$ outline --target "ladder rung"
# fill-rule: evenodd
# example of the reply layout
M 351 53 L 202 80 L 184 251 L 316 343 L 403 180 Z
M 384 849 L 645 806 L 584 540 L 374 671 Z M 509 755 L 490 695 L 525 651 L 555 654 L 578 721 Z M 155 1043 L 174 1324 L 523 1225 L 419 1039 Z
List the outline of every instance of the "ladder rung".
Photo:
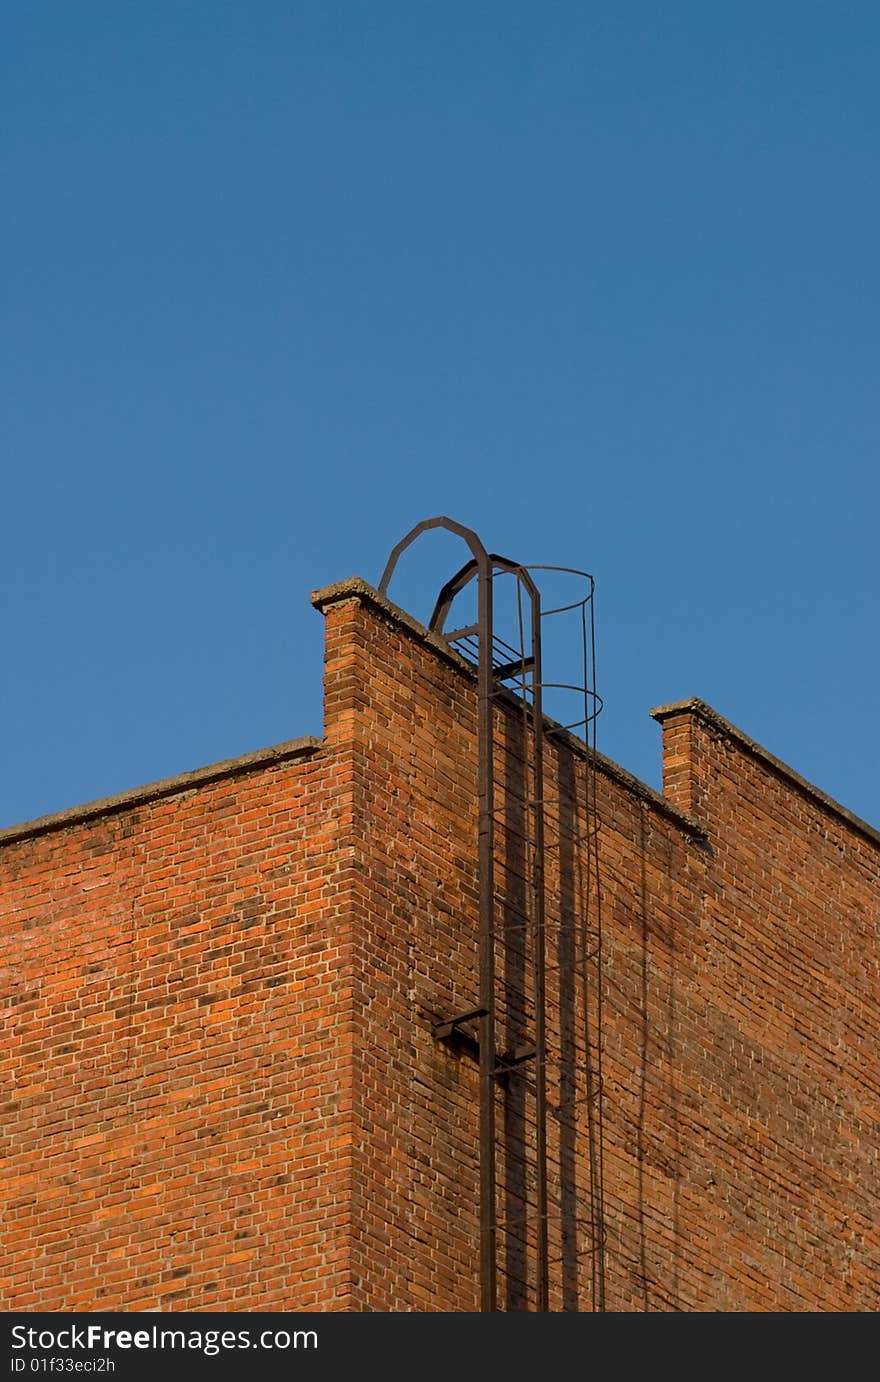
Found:
M 534 670 L 534 658 L 530 656 L 525 658 L 513 660 L 493 668 L 493 677 L 497 680 L 502 681 L 516 675 L 524 676 L 526 672 Z

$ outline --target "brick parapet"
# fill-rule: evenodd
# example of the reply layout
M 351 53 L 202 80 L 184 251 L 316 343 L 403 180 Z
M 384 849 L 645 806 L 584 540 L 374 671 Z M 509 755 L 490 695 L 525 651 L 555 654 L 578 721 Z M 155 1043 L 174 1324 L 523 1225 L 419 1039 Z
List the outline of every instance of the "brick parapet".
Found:
M 663 755 L 664 789 L 682 810 L 702 821 L 708 743 L 713 740 L 727 741 L 759 763 L 772 774 L 812 802 L 819 810 L 832 816 L 865 838 L 870 844 L 880 847 L 880 831 L 839 803 L 757 742 L 699 698 L 688 699 L 653 708 L 650 713 L 663 729 Z
M 169 777 L 113 795 L 0 829 L 0 846 L 58 831 L 101 817 L 117 814 L 163 798 L 184 794 L 225 778 L 235 778 L 295 759 L 306 759 L 321 750 L 322 741 L 312 736 L 305 736 L 293 740 Z

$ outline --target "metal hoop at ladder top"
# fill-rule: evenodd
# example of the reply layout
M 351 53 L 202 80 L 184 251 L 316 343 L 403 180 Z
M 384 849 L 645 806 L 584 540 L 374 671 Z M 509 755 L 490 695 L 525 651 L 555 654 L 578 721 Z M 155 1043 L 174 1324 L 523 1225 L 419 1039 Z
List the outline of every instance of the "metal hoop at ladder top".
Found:
M 525 567 L 488 551 L 473 531 L 444 516 L 419 522 L 392 550 L 378 589 L 385 594 L 401 554 L 426 530 L 441 528 L 464 539 L 473 556 L 441 590 L 428 628 L 449 641 L 475 635 L 478 641 L 477 683 L 478 701 L 478 828 L 479 1008 L 438 1025 L 448 1037 L 465 1020 L 479 1018 L 480 1115 L 480 1278 L 482 1311 L 497 1311 L 497 1240 L 495 1092 L 497 1081 L 511 1073 L 511 1061 L 499 1061 L 495 1035 L 495 844 L 493 732 L 494 698 L 504 679 L 531 672 L 533 751 L 533 813 L 532 921 L 534 930 L 535 1064 L 537 1258 L 536 1263 L 536 1302 L 538 1311 L 548 1311 L 549 1281 L 547 1164 L 544 825 L 543 756 L 543 717 L 541 691 L 541 604 L 539 591 Z M 493 582 L 496 571 L 512 574 L 529 599 L 531 655 L 496 667 L 494 657 Z M 478 616 L 476 625 L 447 632 L 444 626 L 455 596 L 476 577 L 478 590 Z

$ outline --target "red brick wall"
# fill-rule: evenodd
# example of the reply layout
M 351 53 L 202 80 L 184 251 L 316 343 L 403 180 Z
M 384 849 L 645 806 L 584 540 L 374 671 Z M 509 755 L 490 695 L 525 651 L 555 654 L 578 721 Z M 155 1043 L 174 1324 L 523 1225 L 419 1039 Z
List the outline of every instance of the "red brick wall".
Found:
M 344 930 L 335 865 L 339 779 L 328 757 L 294 758 L 2 847 L 2 974 L 8 1035 L 2 1050 L 3 1251 L 0 1272 L 4 1309 L 222 1310 L 330 1308 L 344 1302 L 348 1279 L 348 1168 L 344 1151 L 350 1127 L 350 987 L 343 977 Z
M 357 1308 L 376 1310 L 474 1310 L 478 1308 L 477 1077 L 473 1063 L 433 1039 L 431 1023 L 476 1006 L 476 700 L 473 680 L 368 600 L 347 599 L 327 607 L 329 646 L 347 649 L 345 721 L 356 760 L 359 884 L 352 927 L 362 947 L 356 970 L 356 1133 L 353 1261 Z M 675 1276 L 677 1177 L 681 1157 L 670 1020 L 685 1021 L 674 1009 L 673 967 L 689 962 L 706 859 L 696 831 L 644 788 L 609 768 L 597 780 L 602 822 L 601 874 L 605 965 L 605 1154 L 606 1304 L 613 1309 L 644 1309 L 643 1274 L 650 1274 L 651 1305 L 687 1304 Z M 582 861 L 562 862 L 564 842 L 550 824 L 547 844 L 549 893 L 567 904 L 551 903 L 547 919 L 550 1080 L 551 1307 L 590 1309 L 591 1204 L 584 1133 L 584 995 L 570 975 L 581 948 L 580 916 L 595 922 L 595 878 L 586 886 Z M 499 1218 L 503 1225 L 499 1287 L 503 1309 L 535 1305 L 529 1253 L 535 1234 L 530 1080 L 528 1074 L 499 1093 Z M 515 833 L 518 819 L 512 799 L 522 792 L 518 713 L 501 714 L 497 723 L 498 892 L 515 900 L 525 867 Z M 513 1046 L 533 1028 L 528 961 L 516 958 L 518 915 L 500 906 L 499 918 L 513 945 L 498 948 L 498 970 L 508 976 L 498 1034 L 499 1048 Z M 546 772 L 553 817 L 566 814 L 582 834 L 586 759 L 564 747 L 548 744 Z
M 432 1022 L 476 1006 L 475 684 L 450 656 L 356 582 L 320 597 L 326 618 L 325 737 L 322 750 L 239 769 L 175 793 L 1 844 L 3 958 L 11 1039 L 4 1052 L 5 1308 L 471 1310 L 477 1309 L 477 1067 L 432 1037 Z M 595 1226 L 604 1211 L 605 1306 L 612 1310 L 873 1310 L 878 1308 L 878 1061 L 870 1040 L 878 1015 L 878 839 L 794 779 L 699 703 L 663 711 L 665 801 L 605 761 L 594 765 L 565 738 L 548 743 L 548 921 L 551 1309 L 590 1309 L 594 1302 Z M 517 959 L 517 905 L 528 869 L 518 837 L 523 767 L 518 715 L 501 711 L 497 723 L 499 887 L 499 970 L 505 982 L 498 1046 L 516 1045 L 533 1018 L 528 936 Z M 535 1304 L 528 1256 L 534 1236 L 530 1075 L 499 1089 L 500 1306 L 516 1310 Z M 584 803 L 591 780 L 596 785 L 601 893 L 604 1197 L 590 1193 L 585 1056 L 596 1051 L 598 989 L 594 953 L 600 898 L 595 869 L 568 837 L 587 831 Z
M 473 760 L 475 725 L 470 681 L 402 628 L 384 619 L 372 605 L 351 598 L 327 608 L 327 735 L 337 752 L 344 750 L 354 765 L 352 932 L 354 939 L 355 1076 L 352 1261 L 355 1308 L 370 1310 L 476 1309 L 476 1082 L 473 1069 L 457 1063 L 432 1039 L 429 1020 L 452 1000 L 474 1008 L 475 965 L 474 932 L 475 905 Z
M 690 796 L 708 830 L 711 852 L 699 931 L 698 972 L 705 1017 L 703 1045 L 692 1061 L 700 1076 L 701 1131 L 690 1171 L 690 1182 L 714 1180 L 709 1201 L 719 1248 L 736 1270 L 719 1271 L 707 1291 L 708 1309 L 877 1310 L 880 1305 L 880 1078 L 876 1030 L 880 1013 L 880 848 L 874 834 L 827 805 L 742 736 L 732 735 L 711 711 L 698 705 L 677 713 L 663 713 L 664 759 L 684 753 L 695 785 Z
M 878 1012 L 878 839 L 750 748 L 733 728 L 692 708 L 665 720 L 667 784 L 672 806 L 607 764 L 597 770 L 603 934 L 605 1304 L 611 1310 L 870 1310 L 878 1307 L 877 1059 L 868 1040 Z M 369 597 L 324 599 L 330 645 L 346 649 L 345 680 L 333 680 L 355 763 L 355 839 L 359 879 L 353 910 L 356 963 L 355 1309 L 477 1309 L 477 1086 L 475 1065 L 432 1040 L 431 1022 L 476 1006 L 475 698 L 473 681 Z M 551 1309 L 590 1309 L 592 1298 L 590 1223 L 598 1217 L 590 1195 L 582 1109 L 584 1005 L 592 1009 L 596 996 L 567 981 L 581 917 L 596 926 L 596 879 L 584 882 L 582 857 L 564 867 L 561 836 L 548 831 L 550 1039 Z M 528 1082 L 499 1096 L 499 1218 L 514 1228 L 501 1249 L 501 1303 L 509 1309 L 534 1304 L 527 1260 L 534 1233 Z M 500 893 L 515 891 L 519 872 L 510 802 L 519 781 L 518 715 L 500 715 L 498 737 Z M 573 794 L 582 804 L 588 780 L 584 755 L 550 743 L 545 771 L 560 812 Z M 527 1019 L 531 995 L 527 974 L 519 983 Z M 500 908 L 501 927 L 516 922 Z

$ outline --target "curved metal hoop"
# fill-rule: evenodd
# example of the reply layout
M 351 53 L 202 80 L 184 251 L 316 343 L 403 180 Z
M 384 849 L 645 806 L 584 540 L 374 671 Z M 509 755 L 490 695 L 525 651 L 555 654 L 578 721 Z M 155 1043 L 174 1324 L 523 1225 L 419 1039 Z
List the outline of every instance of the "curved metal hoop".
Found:
M 428 626 L 431 632 L 442 634 L 452 604 L 455 598 L 479 572 L 478 562 L 472 558 L 444 585 L 439 594 Z M 535 612 L 539 614 L 540 592 L 531 577 L 527 568 L 496 553 L 486 553 L 489 570 L 494 575 L 495 571 L 503 571 L 515 575 L 527 592 L 531 601 L 537 608 Z
M 378 587 L 380 593 L 386 594 L 389 583 L 402 553 L 424 532 L 433 529 L 442 528 L 462 538 L 470 548 L 473 556 L 475 570 L 488 561 L 488 553 L 475 531 L 445 516 L 440 516 L 421 521 L 403 538 L 393 547 Z
M 431 632 L 442 633 L 453 599 L 473 578 L 483 572 L 490 574 L 500 570 L 516 575 L 523 585 L 533 602 L 540 599 L 539 592 L 527 569 L 520 564 L 497 554 L 489 553 L 475 531 L 446 516 L 438 516 L 420 522 L 395 545 L 388 559 L 378 587 L 380 593 L 386 594 L 392 577 L 402 554 L 424 532 L 436 529 L 446 530 L 462 538 L 474 554 L 446 583 L 440 591 L 428 626 Z

